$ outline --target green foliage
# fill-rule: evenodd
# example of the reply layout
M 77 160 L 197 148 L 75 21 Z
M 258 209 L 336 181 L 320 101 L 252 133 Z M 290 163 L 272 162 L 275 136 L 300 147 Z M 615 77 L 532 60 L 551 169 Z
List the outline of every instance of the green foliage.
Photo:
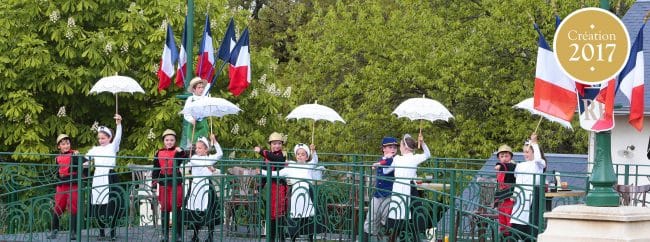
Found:
M 598 1 L 569 2 L 519 1 L 356 1 L 211 0 L 195 1 L 194 44 L 192 57 L 196 57 L 206 12 L 210 13 L 214 43 L 217 48 L 228 20 L 234 16 L 238 34 L 246 27 L 251 28 L 253 84 L 240 97 L 234 97 L 228 91 L 226 69 L 219 77 L 210 94 L 233 101 L 244 111 L 239 114 L 211 120 L 211 125 L 222 146 L 246 149 L 265 144 L 269 133 L 276 131 L 289 134 L 289 145 L 310 141 L 312 120 L 285 120 L 285 116 L 298 105 L 317 101 L 338 111 L 348 123 L 317 122 L 315 140 L 320 151 L 342 153 L 376 153 L 381 136 L 417 132 L 421 124 L 427 142 L 436 156 L 483 158 L 489 156 L 501 142 L 516 147 L 535 127 L 538 119 L 524 111 L 511 109 L 512 105 L 532 95 L 537 37 L 532 27 L 532 16 L 550 41 L 554 30 L 553 14 L 558 11 L 561 17 L 582 6 L 598 6 Z M 176 43 L 180 42 L 186 2 L 181 0 L 161 1 L 70 0 L 36 1 L 7 0 L 0 3 L 0 137 L 0 151 L 49 153 L 55 151 L 54 140 L 59 132 L 73 136 L 73 146 L 84 151 L 96 143 L 94 125 L 114 126 L 115 97 L 108 93 L 87 95 L 93 84 L 103 76 L 118 74 L 135 77 L 147 94 L 119 94 L 120 113 L 124 118 L 124 133 L 120 155 L 149 156 L 161 145 L 159 135 L 169 127 L 180 133 L 182 100 L 175 96 L 186 92 L 176 86 L 158 93 L 156 72 L 165 36 L 165 22 L 174 25 Z M 411 122 L 389 114 L 402 100 L 423 95 L 441 101 L 456 117 L 449 122 Z M 542 144 L 549 152 L 586 152 L 587 133 L 578 128 L 572 132 L 544 120 L 539 131 Z M 633 1 L 625 0 L 611 5 L 620 16 Z M 37 159 L 15 156 L 14 159 Z M 120 163 L 131 162 L 123 158 Z

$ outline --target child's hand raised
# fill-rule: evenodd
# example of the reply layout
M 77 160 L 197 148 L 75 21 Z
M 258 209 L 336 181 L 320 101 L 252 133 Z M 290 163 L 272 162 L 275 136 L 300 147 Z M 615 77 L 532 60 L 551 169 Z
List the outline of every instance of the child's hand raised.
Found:
M 314 144 L 310 144 L 310 149 L 312 152 L 316 150 L 315 145 Z
M 262 150 L 261 149 L 259 146 L 255 146 L 254 149 L 255 152 L 258 153 Z
M 216 136 L 214 134 L 210 134 L 210 139 L 213 144 L 217 142 L 216 140 Z
M 121 124 L 122 119 L 121 115 L 117 114 L 115 114 L 114 118 L 116 122 L 116 124 L 119 124 L 117 125 Z
M 536 133 L 532 133 L 530 137 L 531 143 L 537 143 L 538 141 L 537 137 L 538 138 Z

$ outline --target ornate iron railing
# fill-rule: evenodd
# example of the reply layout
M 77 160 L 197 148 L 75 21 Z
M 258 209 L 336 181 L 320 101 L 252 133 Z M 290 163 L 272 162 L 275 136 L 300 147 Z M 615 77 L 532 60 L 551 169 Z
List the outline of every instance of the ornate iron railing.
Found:
M 54 203 L 55 186 L 67 183 L 78 183 L 78 215 L 71 217 L 69 212 L 63 213 L 57 238 L 61 241 L 69 240 L 70 223 L 75 220 L 79 227 L 74 236 L 83 241 L 98 241 L 101 228 L 106 226 L 106 236 L 110 237 L 110 226 L 114 223 L 117 241 L 141 241 L 164 240 L 164 226 L 169 229 L 169 239 L 192 240 L 194 224 L 198 226 L 198 236 L 202 241 L 211 232 L 215 241 L 269 241 L 271 232 L 278 238 L 290 239 L 294 234 L 306 238 L 312 233 L 314 240 L 361 240 L 366 238 L 363 224 L 375 189 L 373 184 L 378 178 L 371 166 L 377 156 L 320 154 L 319 168 L 303 167 L 323 178 L 306 180 L 288 175 L 283 178 L 289 183 L 285 202 L 272 199 L 270 184 L 276 179 L 269 174 L 259 176 L 255 171 L 265 165 L 258 159 L 224 157 L 213 166 L 216 170 L 212 176 L 202 177 L 188 175 L 166 178 L 183 183 L 182 190 L 172 189 L 172 197 L 179 193 L 184 196 L 182 210 L 173 212 L 168 224 L 161 224 L 160 202 L 149 178 L 140 181 L 133 173 L 151 168 L 145 166 L 119 165 L 114 168 L 120 180 L 112 186 L 110 199 L 118 210 L 107 216 L 95 216 L 90 201 L 92 186 L 92 172 L 87 176 L 79 176 L 71 181 L 60 182 L 55 177 L 57 167 L 53 163 L 53 155 L 21 154 L 40 158 L 43 163 L 0 162 L 0 240 L 45 241 L 50 232 Z M 389 240 L 392 236 L 401 241 L 417 240 L 442 241 L 446 238 L 450 241 L 514 241 L 512 235 L 534 238 L 535 234 L 523 234 L 510 228 L 508 237 L 499 231 L 499 224 L 495 217 L 499 213 L 494 207 L 494 191 L 493 170 L 480 169 L 486 165 L 486 160 L 432 159 L 418 167 L 419 178 L 413 179 L 413 183 L 405 184 L 420 192 L 420 196 L 400 196 L 396 193 L 388 212 L 410 214 L 411 218 L 407 223 L 391 223 L 377 231 L 380 239 Z M 537 219 L 530 224 L 540 232 L 544 230 L 543 211 L 558 205 L 582 203 L 584 196 L 546 198 L 543 185 L 535 198 L 541 207 L 532 213 L 538 214 Z M 583 181 L 572 183 L 570 189 L 588 191 L 587 174 L 565 172 L 561 175 Z M 118 157 L 118 165 L 124 161 L 149 165 L 152 160 L 142 157 Z M 272 208 L 286 207 L 285 216 L 273 220 Z M 208 205 L 203 213 L 189 209 L 195 203 Z M 207 195 L 189 198 L 192 189 L 207 191 Z M 632 175 L 629 168 L 626 173 L 634 178 L 647 176 L 642 174 Z M 196 187 L 189 187 L 192 182 L 207 181 Z M 408 201 L 403 209 L 399 205 L 401 200 Z M 541 176 L 541 180 L 546 180 L 545 174 L 534 174 Z M 514 191 L 532 188 L 517 187 Z M 76 160 L 79 166 L 83 160 Z M 6 153 L 0 155 L 17 155 Z

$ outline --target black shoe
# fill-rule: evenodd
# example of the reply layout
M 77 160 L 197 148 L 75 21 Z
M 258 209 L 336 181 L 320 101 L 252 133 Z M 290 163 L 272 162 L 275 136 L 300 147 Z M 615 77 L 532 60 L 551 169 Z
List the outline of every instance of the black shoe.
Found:
M 52 230 L 50 234 L 47 237 L 47 239 L 56 239 L 58 231 L 59 230 Z
M 76 232 L 72 233 L 70 235 L 70 240 L 77 240 L 76 237 Z

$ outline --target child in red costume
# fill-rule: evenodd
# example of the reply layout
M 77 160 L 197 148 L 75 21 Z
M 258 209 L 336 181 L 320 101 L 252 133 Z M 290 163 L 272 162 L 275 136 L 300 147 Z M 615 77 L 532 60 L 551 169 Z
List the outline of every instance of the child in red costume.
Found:
M 172 129 L 168 129 L 163 132 L 162 137 L 164 147 L 158 150 L 154 156 L 153 162 L 154 168 L 152 175 L 154 183 L 158 185 L 158 198 L 160 205 L 161 213 L 161 221 L 163 233 L 163 241 L 168 241 L 169 235 L 169 229 L 170 213 L 172 209 L 176 210 L 175 221 L 174 221 L 176 237 L 177 242 L 183 239 L 181 232 L 182 229 L 181 210 L 183 198 L 182 175 L 178 167 L 185 161 L 180 158 L 187 158 L 186 152 L 176 145 L 176 134 Z M 176 196 L 174 197 L 174 192 Z
M 57 177 L 60 182 L 56 186 L 54 213 L 53 215 L 51 233 L 46 237 L 49 239 L 56 239 L 59 228 L 59 218 L 66 210 L 70 210 L 70 240 L 76 240 L 77 222 L 77 210 L 78 188 L 77 179 L 80 174 L 80 170 L 78 165 L 79 151 L 71 149 L 71 140 L 67 134 L 60 134 L 56 139 L 58 151 L 60 152 L 55 159 L 58 166 L 57 173 Z
M 277 231 L 282 232 L 277 236 L 279 240 L 283 241 L 284 235 L 281 228 L 278 228 L 278 225 L 282 225 L 284 216 L 286 214 L 287 206 L 286 202 L 287 184 L 285 179 L 277 178 L 272 178 L 271 181 L 270 215 L 271 221 L 270 231 L 267 232 L 267 236 L 269 236 L 271 241 L 275 241 Z M 266 166 L 270 167 L 270 171 L 278 171 L 286 167 L 286 153 L 282 150 L 283 145 L 286 141 L 286 137 L 282 134 L 275 132 L 273 132 L 269 137 L 270 150 L 262 149 L 257 145 L 254 149 L 255 152 L 260 154 L 264 159 L 264 164 L 261 168 L 268 171 Z M 264 187 L 266 183 L 266 178 L 262 178 L 262 187 Z M 269 164 L 270 162 L 275 164 Z
M 497 155 L 499 162 L 495 165 L 495 169 L 497 172 L 497 176 L 498 188 L 495 197 L 497 204 L 497 208 L 499 212 L 498 219 L 501 226 L 499 228 L 499 232 L 507 236 L 510 234 L 507 228 L 511 226 L 510 220 L 514 204 L 513 195 L 513 186 L 516 182 L 514 174 L 514 171 L 516 167 L 516 163 L 512 161 L 513 154 L 511 148 L 507 145 L 501 145 L 498 150 Z

